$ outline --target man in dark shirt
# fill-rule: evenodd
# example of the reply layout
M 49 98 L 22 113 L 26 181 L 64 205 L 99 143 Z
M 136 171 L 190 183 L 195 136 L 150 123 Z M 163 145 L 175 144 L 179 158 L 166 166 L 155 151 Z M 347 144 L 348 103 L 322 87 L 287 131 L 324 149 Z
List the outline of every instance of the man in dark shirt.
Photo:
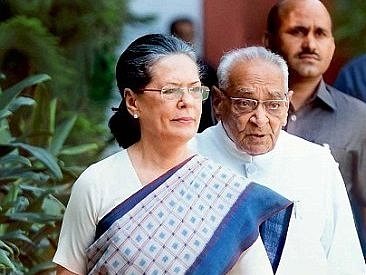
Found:
M 366 103 L 366 54 L 361 55 L 352 59 L 345 65 L 341 69 L 333 85 L 338 89 L 345 93 L 360 99 Z
M 291 101 L 286 131 L 313 142 L 329 146 L 334 157 L 338 163 L 348 191 L 359 236 L 363 248 L 364 256 L 366 255 L 366 119 L 366 104 L 337 90 L 324 82 L 323 74 L 328 68 L 334 53 L 335 45 L 332 30 L 332 23 L 329 13 L 320 0 L 281 0 L 270 10 L 267 20 L 267 30 L 265 38 L 265 43 L 268 48 L 284 57 L 289 67 L 289 88 L 294 91 Z

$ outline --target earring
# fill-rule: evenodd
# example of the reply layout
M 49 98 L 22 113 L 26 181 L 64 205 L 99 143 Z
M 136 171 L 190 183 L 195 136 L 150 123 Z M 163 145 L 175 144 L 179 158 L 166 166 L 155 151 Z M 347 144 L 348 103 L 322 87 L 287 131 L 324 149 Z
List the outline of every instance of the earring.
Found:
M 136 119 L 138 118 L 138 115 L 136 113 L 132 116 Z

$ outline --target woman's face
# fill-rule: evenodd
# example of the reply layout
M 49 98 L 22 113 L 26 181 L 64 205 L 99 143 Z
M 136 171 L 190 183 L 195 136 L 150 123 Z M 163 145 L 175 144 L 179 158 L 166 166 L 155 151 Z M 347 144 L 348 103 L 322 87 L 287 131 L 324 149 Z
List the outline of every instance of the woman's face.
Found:
M 174 99 L 169 99 L 165 97 L 158 91 L 146 91 L 142 94 L 137 94 L 135 104 L 136 110 L 139 117 L 141 128 L 141 138 L 150 140 L 148 142 L 156 142 L 170 144 L 186 142 L 194 136 L 197 131 L 200 119 L 202 104 L 201 98 L 196 98 L 185 90 L 184 94 L 178 98 Z M 201 85 L 197 66 L 194 61 L 184 54 L 176 54 L 162 58 L 151 67 L 152 80 L 144 89 L 152 89 L 173 88 L 179 87 L 184 88 L 196 87 Z

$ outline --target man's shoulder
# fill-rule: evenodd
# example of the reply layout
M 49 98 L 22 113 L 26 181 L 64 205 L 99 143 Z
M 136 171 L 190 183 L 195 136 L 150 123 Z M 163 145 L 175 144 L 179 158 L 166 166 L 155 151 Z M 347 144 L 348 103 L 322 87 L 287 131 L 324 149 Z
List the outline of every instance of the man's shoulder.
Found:
M 220 135 L 220 131 L 219 126 L 218 124 L 206 128 L 203 132 L 199 133 L 197 133 L 193 139 L 193 141 L 198 142 L 196 143 L 205 142 L 211 140 Z
M 355 112 L 361 112 L 362 114 L 366 114 L 366 103 L 362 101 L 359 99 L 347 94 L 328 84 L 326 86 L 337 106 L 338 107 L 346 108 L 352 110 L 353 114 Z
M 278 147 L 285 153 L 283 154 L 291 156 L 295 155 L 299 157 L 311 157 L 313 156 L 317 158 L 313 161 L 317 161 L 321 157 L 329 158 L 333 159 L 328 145 L 326 144 L 321 145 L 314 143 L 292 134 L 288 133 L 284 131 L 281 131 L 280 136 L 278 142 Z
M 342 71 L 357 70 L 357 69 L 366 68 L 366 54 L 362 54 L 362 55 L 356 57 L 352 59 L 346 64 L 344 66 L 341 70 Z

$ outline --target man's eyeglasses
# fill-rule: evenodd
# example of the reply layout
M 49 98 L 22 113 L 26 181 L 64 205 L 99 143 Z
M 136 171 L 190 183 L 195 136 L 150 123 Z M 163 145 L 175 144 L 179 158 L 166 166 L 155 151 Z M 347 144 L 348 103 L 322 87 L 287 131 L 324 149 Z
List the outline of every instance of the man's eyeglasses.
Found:
M 156 92 L 160 92 L 163 99 L 170 100 L 177 100 L 181 99 L 185 92 L 186 90 L 193 98 L 202 100 L 203 101 L 207 99 L 208 99 L 210 90 L 208 87 L 204 86 L 199 86 L 197 87 L 190 87 L 186 88 L 180 87 L 168 88 L 170 87 L 164 87 L 161 89 L 156 89 L 150 88 L 142 89 L 139 91 Z
M 287 108 L 288 104 L 288 99 L 283 99 L 263 100 L 259 100 L 241 97 L 233 97 L 229 96 L 224 93 L 225 96 L 230 99 L 232 103 L 233 109 L 237 114 L 244 114 L 252 112 L 260 105 L 258 104 L 262 104 L 267 113 L 274 115 L 278 115 L 280 114 Z

